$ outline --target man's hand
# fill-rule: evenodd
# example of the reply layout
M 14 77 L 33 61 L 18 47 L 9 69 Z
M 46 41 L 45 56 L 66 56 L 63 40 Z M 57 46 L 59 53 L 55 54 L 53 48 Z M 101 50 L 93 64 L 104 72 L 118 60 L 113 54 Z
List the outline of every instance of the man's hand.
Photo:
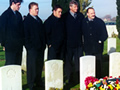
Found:
M 3 51 L 5 51 L 5 47 L 3 47 Z
M 49 49 L 51 46 L 52 45 L 49 45 Z

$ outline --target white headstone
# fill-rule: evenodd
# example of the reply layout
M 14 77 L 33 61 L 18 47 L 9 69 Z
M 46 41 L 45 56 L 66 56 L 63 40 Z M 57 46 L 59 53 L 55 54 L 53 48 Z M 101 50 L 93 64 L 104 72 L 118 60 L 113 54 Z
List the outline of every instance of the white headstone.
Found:
M 0 67 L 0 90 L 22 90 L 22 86 L 21 71 L 21 66 L 15 65 L 10 65 L 6 66 Z
M 21 67 L 22 65 L 22 70 L 27 71 L 27 61 L 26 63 L 27 59 L 27 52 L 25 47 L 23 46 L 22 58 L 22 62 Z M 44 54 L 44 60 L 48 60 L 47 59 L 48 48 L 46 47 Z
M 54 88 L 63 89 L 63 61 L 61 60 L 49 60 L 51 61 L 46 61 L 45 64 L 45 90 L 49 90 L 50 88 Z
M 107 30 L 108 34 L 108 37 L 112 37 L 113 32 L 114 34 L 118 35 L 118 31 L 117 30 L 116 25 L 106 25 Z
M 86 78 L 86 77 L 91 76 L 95 77 L 95 64 L 96 66 L 95 61 L 95 56 L 82 56 L 84 57 L 80 57 L 80 88 L 81 90 L 85 90 L 86 86 L 85 87 L 85 82 L 84 82 Z
M 111 53 L 116 52 L 116 38 L 108 38 L 108 42 L 107 49 L 108 55 Z
M 47 45 L 44 53 L 44 60 L 47 60 L 48 50 L 48 48 Z
M 120 53 L 118 52 L 113 52 L 115 53 L 111 53 L 109 57 L 110 58 L 109 61 L 109 76 L 116 77 L 120 76 Z
M 27 54 L 26 49 L 27 48 L 23 47 L 22 58 L 22 69 L 25 71 L 27 71 L 27 64 L 26 66 Z

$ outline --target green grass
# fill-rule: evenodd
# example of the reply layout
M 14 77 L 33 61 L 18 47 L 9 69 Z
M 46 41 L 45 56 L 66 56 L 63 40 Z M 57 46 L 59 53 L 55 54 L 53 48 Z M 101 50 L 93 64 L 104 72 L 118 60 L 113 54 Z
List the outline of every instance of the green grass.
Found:
M 106 76 L 110 75 L 109 74 L 109 56 L 107 54 L 107 41 L 104 42 L 104 46 L 103 59 L 104 59 L 103 62 L 103 70 L 104 70 L 102 74 L 103 77 Z M 22 83 L 24 90 L 29 90 L 27 84 L 26 76 L 26 72 L 22 73 Z M 79 90 L 80 85 L 79 84 L 73 85 L 75 84 L 71 85 L 64 86 L 64 90 Z M 0 66 L 4 66 L 5 62 L 4 58 L 5 59 L 4 53 L 5 55 L 5 53 L 6 52 L 2 51 L 2 47 L 0 47 Z M 120 52 L 120 41 L 117 37 L 117 46 L 116 51 L 119 52 Z M 44 82 L 44 75 L 45 77 L 44 73 L 45 74 L 43 69 L 42 76 Z M 40 88 L 39 90 L 46 90 L 44 88 Z
M 2 47 L 0 45 L 0 60 L 5 60 L 5 52 L 4 52 Z

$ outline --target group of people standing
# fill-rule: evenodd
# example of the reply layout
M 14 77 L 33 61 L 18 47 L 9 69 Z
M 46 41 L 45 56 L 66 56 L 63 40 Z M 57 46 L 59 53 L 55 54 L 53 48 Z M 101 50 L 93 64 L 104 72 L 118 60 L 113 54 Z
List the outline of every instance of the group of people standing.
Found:
M 69 6 L 69 11 L 62 15 L 62 7 L 59 5 L 55 5 L 53 8 L 53 13 L 45 20 L 44 25 L 42 21 L 38 16 L 39 9 L 38 4 L 39 3 L 33 2 L 31 2 L 28 7 L 29 7 L 29 12 L 23 21 L 22 17 L 19 11 L 21 3 L 24 1 L 20 0 L 10 0 L 10 6 L 0 17 L 0 41 L 1 45 L 5 48 L 5 55 L 6 61 L 5 65 L 13 65 L 11 64 L 21 65 L 22 54 L 23 46 L 24 45 L 27 51 L 27 82 L 30 89 L 31 90 L 35 90 L 35 88 L 41 86 L 42 84 L 41 76 L 44 63 L 44 51 L 46 47 L 46 43 L 47 44 L 48 50 L 48 59 L 46 60 L 58 59 L 63 60 L 65 65 L 64 70 L 66 77 L 67 75 L 68 83 L 72 82 L 71 77 L 72 72 L 74 71 L 79 77 L 79 58 L 84 55 L 83 52 L 84 51 L 86 56 L 87 55 L 95 55 L 97 60 L 96 61 L 96 77 L 100 78 L 101 77 L 102 69 L 102 55 L 104 42 L 107 38 L 108 37 L 105 25 L 103 21 L 97 17 L 95 15 L 95 10 L 91 7 L 87 9 L 87 15 L 86 19 L 83 14 L 78 11 L 78 3 L 74 0 L 70 1 Z

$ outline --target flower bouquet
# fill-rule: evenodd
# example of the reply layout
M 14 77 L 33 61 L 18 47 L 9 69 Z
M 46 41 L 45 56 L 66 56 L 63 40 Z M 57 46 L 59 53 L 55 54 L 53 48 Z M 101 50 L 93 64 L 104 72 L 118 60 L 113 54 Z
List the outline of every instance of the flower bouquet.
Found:
M 114 77 L 116 78 L 113 78 L 111 76 L 109 77 L 106 76 L 106 77 L 99 79 L 96 78 L 92 76 L 88 76 L 85 80 L 86 90 L 120 90 L 120 75 L 119 78 Z

